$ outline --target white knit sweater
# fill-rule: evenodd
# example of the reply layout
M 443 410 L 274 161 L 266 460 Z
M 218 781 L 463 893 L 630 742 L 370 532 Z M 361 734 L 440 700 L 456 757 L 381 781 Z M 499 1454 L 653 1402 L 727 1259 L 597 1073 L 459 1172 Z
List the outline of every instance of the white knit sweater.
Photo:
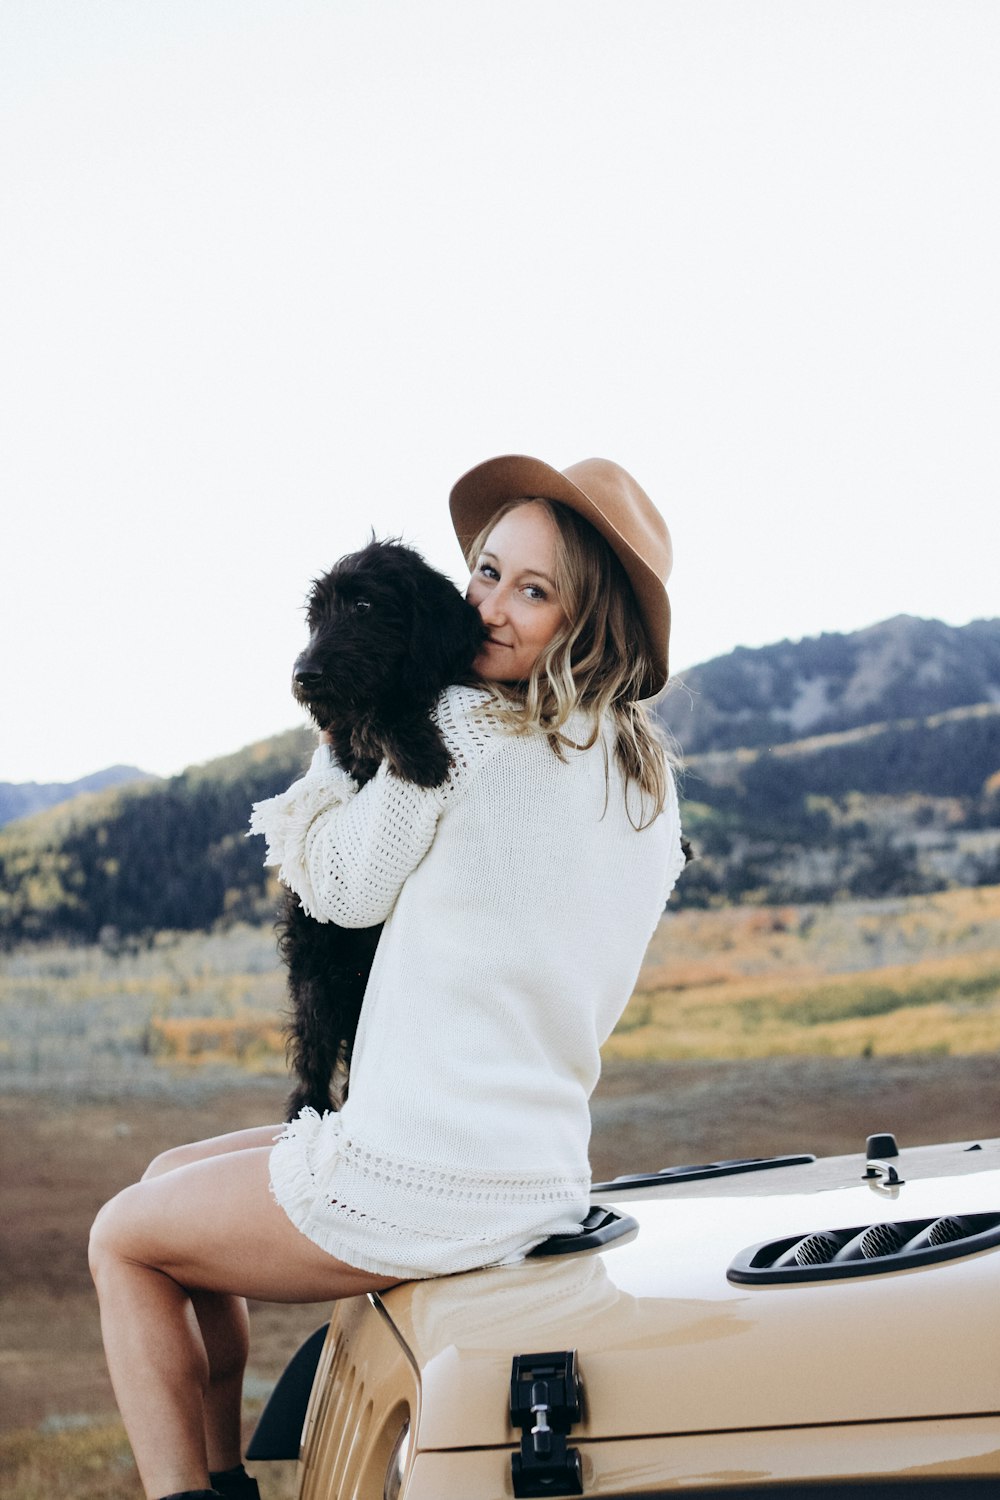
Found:
M 407 1277 L 439 1274 L 518 1258 L 549 1233 L 571 1232 L 588 1210 L 589 1097 L 600 1073 L 599 1050 L 628 1001 L 649 938 L 683 862 L 676 793 L 651 826 L 637 833 L 626 814 L 621 774 L 600 743 L 560 760 L 542 735 L 513 735 L 496 724 L 482 690 L 452 687 L 438 704 L 437 716 L 454 765 L 440 788 L 423 790 L 382 770 L 361 791 L 321 745 L 306 776 L 284 793 L 256 805 L 250 829 L 268 837 L 268 858 L 314 917 L 351 927 L 385 923 L 368 986 L 353 1058 L 349 1098 L 340 1114 L 304 1112 L 285 1132 L 271 1156 L 272 1190 L 295 1224 L 333 1255 L 362 1269 Z M 587 719 L 581 713 L 566 729 L 572 739 L 586 739 Z

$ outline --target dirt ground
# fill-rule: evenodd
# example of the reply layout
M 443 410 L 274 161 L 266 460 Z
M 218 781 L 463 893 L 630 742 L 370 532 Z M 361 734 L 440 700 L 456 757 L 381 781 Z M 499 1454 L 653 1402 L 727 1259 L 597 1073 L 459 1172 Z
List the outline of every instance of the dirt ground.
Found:
M 0 1123 L 4 1145 L 0 1183 L 0 1248 L 4 1270 L 0 1362 L 0 1430 L 27 1429 L 57 1432 L 113 1411 L 114 1404 L 102 1359 L 96 1308 L 86 1266 L 87 1229 L 100 1203 L 139 1175 L 151 1156 L 170 1145 L 280 1118 L 285 1086 L 278 1080 L 230 1080 L 180 1088 L 178 1098 L 87 1095 L 44 1102 L 27 1089 L 0 1098 Z M 991 1056 L 773 1060 L 751 1063 L 622 1063 L 608 1065 L 594 1102 L 593 1166 L 596 1179 L 669 1164 L 799 1151 L 821 1154 L 862 1151 L 866 1133 L 892 1129 L 903 1146 L 1000 1134 L 1000 1070 Z M 295 1347 L 326 1315 L 323 1307 L 255 1306 L 247 1410 L 257 1407 Z

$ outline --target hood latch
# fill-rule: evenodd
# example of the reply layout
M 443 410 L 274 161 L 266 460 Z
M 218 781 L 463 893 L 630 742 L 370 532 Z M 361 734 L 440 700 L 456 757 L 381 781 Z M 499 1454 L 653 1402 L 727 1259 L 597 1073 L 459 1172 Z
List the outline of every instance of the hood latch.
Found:
M 512 1455 L 513 1490 L 516 1497 L 583 1495 L 580 1454 L 567 1446 L 567 1436 L 573 1423 L 581 1420 L 580 1385 L 576 1367 L 576 1350 L 513 1356 L 509 1412 L 513 1425 L 522 1429 L 520 1452 Z

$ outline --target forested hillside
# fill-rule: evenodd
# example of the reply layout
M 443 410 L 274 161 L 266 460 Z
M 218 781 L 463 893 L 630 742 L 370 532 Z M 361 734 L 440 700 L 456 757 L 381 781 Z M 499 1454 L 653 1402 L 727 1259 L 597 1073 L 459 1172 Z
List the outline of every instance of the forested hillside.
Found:
M 919 719 L 890 722 L 773 747 L 709 752 L 689 757 L 683 780 L 685 829 L 699 855 L 685 874 L 678 893 L 680 905 L 709 905 L 721 900 L 818 901 L 847 897 L 919 894 L 953 886 L 1000 884 L 1000 704 L 989 704 Z
M 304 770 L 314 739 L 307 729 L 287 733 L 163 782 L 148 783 L 78 799 L 0 831 L 0 946 L 9 947 L 21 940 L 59 938 L 113 944 L 124 938 L 165 928 L 182 929 L 205 928 L 224 918 L 270 920 L 275 902 L 267 897 L 262 840 L 245 838 L 251 804 L 280 790 Z
M 858 633 L 738 652 L 692 671 L 668 698 L 665 714 L 686 752 L 681 813 L 696 854 L 672 899 L 679 906 L 709 906 L 728 902 L 811 901 L 932 891 L 955 885 L 1000 884 L 1000 620 L 958 628 L 901 618 Z M 263 841 L 245 838 L 250 804 L 281 789 L 302 772 L 312 744 L 311 732 L 302 728 L 164 781 L 89 795 L 0 829 L 0 947 L 40 938 L 131 943 L 162 928 L 201 929 L 229 920 L 270 921 L 275 911 L 276 885 L 263 869 Z

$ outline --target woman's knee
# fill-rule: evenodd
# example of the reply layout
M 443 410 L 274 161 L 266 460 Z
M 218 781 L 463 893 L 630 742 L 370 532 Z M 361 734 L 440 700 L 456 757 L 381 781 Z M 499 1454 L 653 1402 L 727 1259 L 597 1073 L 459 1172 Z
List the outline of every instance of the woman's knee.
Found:
M 192 1163 L 244 1150 L 272 1145 L 284 1127 L 277 1124 L 243 1130 L 167 1149 L 152 1160 L 140 1180 L 146 1181 Z
M 199 1143 L 167 1149 L 151 1161 L 138 1183 L 124 1189 L 103 1205 L 92 1224 L 88 1243 L 88 1260 L 92 1277 L 96 1280 L 99 1272 L 109 1259 L 129 1253 L 128 1246 L 142 1190 L 142 1184 L 199 1158 Z
M 149 1163 L 140 1180 L 146 1181 L 188 1164 L 200 1158 L 202 1142 L 169 1148 L 160 1153 Z
M 108 1201 L 99 1210 L 91 1227 L 88 1248 L 88 1259 L 92 1277 L 96 1282 L 101 1272 L 111 1260 L 126 1253 L 127 1229 L 132 1216 L 132 1197 L 135 1188 L 127 1188 Z

